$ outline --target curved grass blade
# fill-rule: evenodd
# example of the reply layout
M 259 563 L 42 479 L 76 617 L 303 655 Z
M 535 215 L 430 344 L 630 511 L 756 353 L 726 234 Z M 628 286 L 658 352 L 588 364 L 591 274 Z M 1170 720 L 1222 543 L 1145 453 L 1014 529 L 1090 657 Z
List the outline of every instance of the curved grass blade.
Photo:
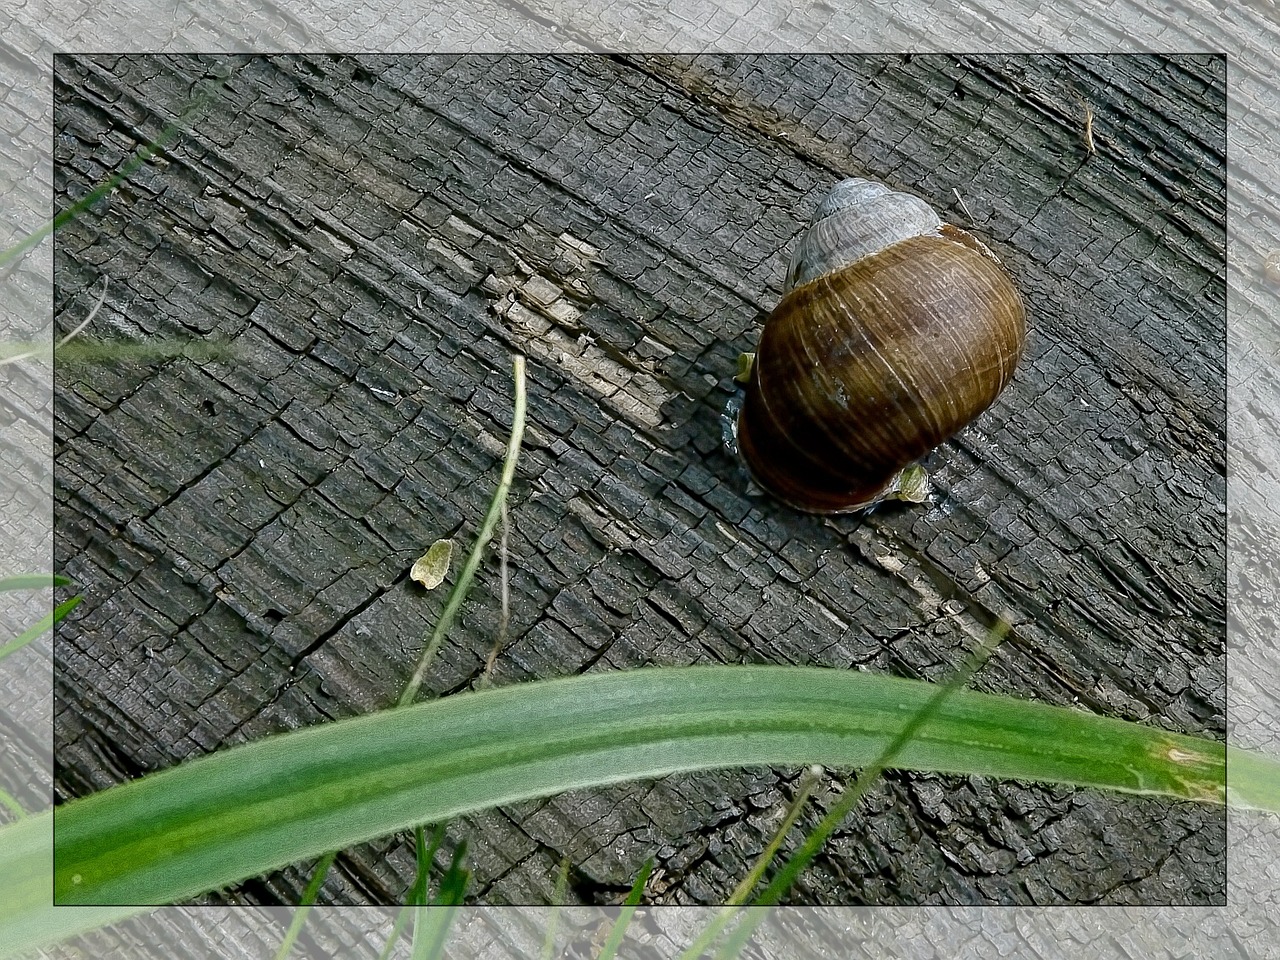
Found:
M 405 903 L 397 913 L 387 940 L 379 954 L 378 960 L 388 960 L 397 942 L 414 913 L 414 908 L 427 905 L 429 901 L 429 874 L 436 853 L 443 841 L 446 824 L 436 825 L 429 848 L 426 843 L 424 831 L 421 826 L 415 827 L 416 872 L 414 881 L 405 899 Z
M 0 870 L 4 880 L 3 894 L 0 898 L 0 957 L 8 957 L 33 951 L 145 911 L 149 907 L 127 906 L 78 907 L 70 910 L 52 907 L 53 863 L 50 854 L 53 844 L 53 810 L 43 810 L 0 829 Z
M 316 727 L 234 748 L 67 804 L 58 811 L 55 890 L 57 903 L 160 903 L 177 901 L 277 867 L 418 824 L 565 790 L 689 770 L 761 765 L 861 767 L 875 760 L 937 689 L 933 684 L 834 669 L 759 666 L 652 669 L 587 675 L 465 694 Z M 894 760 L 897 767 L 1084 785 L 1217 802 L 1225 801 L 1223 745 L 1068 709 L 959 690 L 919 729 Z
M 428 905 L 412 907 L 414 926 L 412 942 L 412 960 L 438 960 L 442 957 L 449 930 L 457 914 L 457 908 L 462 905 L 471 874 L 464 865 L 467 843 L 464 839 L 456 847 L 450 866 L 442 877 L 436 898 Z M 429 863 L 424 867 L 429 870 Z

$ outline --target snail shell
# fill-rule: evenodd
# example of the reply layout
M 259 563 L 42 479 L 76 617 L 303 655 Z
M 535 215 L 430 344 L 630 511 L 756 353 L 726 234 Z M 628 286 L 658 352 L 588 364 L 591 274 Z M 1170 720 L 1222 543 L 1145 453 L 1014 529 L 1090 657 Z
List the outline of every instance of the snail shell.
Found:
M 1011 378 L 1025 340 L 1025 313 L 1021 298 L 997 259 L 973 236 L 944 222 L 925 201 L 860 178 L 842 181 L 819 206 L 793 254 L 783 299 L 765 323 L 738 423 L 738 446 L 755 479 L 772 494 L 795 508 L 814 513 L 853 513 L 891 495 L 903 470 L 966 425 L 989 406 Z

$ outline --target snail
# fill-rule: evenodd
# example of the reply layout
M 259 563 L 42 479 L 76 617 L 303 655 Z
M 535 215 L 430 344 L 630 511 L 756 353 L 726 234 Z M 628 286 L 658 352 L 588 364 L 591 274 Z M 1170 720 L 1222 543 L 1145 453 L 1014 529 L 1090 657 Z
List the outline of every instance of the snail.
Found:
M 778 499 L 805 512 L 831 514 L 855 512 L 889 498 L 924 500 L 925 471 L 914 463 L 986 410 L 1012 377 L 1026 335 L 1023 301 L 999 261 L 975 236 L 944 222 L 925 201 L 861 178 L 841 181 L 818 207 L 794 251 L 780 303 L 766 321 L 749 374 L 737 428 L 739 450 L 755 480 Z

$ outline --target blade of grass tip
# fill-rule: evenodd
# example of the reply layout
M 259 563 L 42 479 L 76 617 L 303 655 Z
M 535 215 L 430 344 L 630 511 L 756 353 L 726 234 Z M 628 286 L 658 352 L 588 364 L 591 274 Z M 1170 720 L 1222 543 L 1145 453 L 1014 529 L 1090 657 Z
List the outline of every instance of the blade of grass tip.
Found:
M 643 865 L 632 886 L 618 917 L 615 921 L 597 959 L 598 960 L 613 960 L 624 939 L 637 908 L 643 898 L 644 890 L 654 866 L 654 858 L 649 858 Z
M 541 952 L 541 960 L 551 960 L 558 928 L 560 909 L 565 899 L 570 863 L 568 856 L 562 858 L 553 892 L 551 906 Z
M 430 902 L 430 873 L 435 857 L 443 843 L 447 824 L 442 822 L 434 828 L 430 845 L 423 848 L 423 827 L 415 828 L 417 851 L 417 873 L 409 902 L 416 905 L 425 905 Z
M 402 708 L 413 702 L 419 691 L 427 670 L 469 590 L 474 575 L 481 561 L 485 547 L 491 539 L 500 516 L 503 504 L 513 480 L 523 434 L 526 404 L 525 389 L 525 357 L 518 355 L 513 358 L 514 390 L 513 421 L 501 477 L 465 565 L 447 599 L 441 615 L 412 675 L 396 705 Z
M 787 892 L 829 838 L 860 801 L 872 784 L 894 760 L 902 749 L 937 712 L 953 693 L 965 686 L 991 655 L 1007 633 L 1010 624 L 1004 619 L 999 619 L 985 639 L 968 659 L 908 720 L 872 764 L 861 771 L 853 786 L 809 835 L 796 853 L 786 862 L 754 903 L 763 906 L 776 904 Z
M 0 648 L 0 660 L 22 648 L 49 630 L 81 602 L 81 597 L 77 596 L 68 599 L 59 604 L 51 613 L 42 618 L 4 646 Z
M 83 598 L 80 596 L 74 596 L 58 604 L 54 609 L 52 615 L 54 626 L 67 616 L 67 614 L 79 604 Z
M 336 857 L 337 851 L 325 854 L 318 863 L 298 905 L 294 908 L 290 925 L 275 955 L 273 960 L 286 960 L 300 934 L 317 897 L 324 878 Z
M 794 825 L 823 772 L 822 767 L 815 765 L 806 770 L 801 780 L 800 786 L 782 822 L 748 874 L 741 881 L 725 903 L 731 906 L 744 904 L 763 876 L 776 854 L 786 836 Z

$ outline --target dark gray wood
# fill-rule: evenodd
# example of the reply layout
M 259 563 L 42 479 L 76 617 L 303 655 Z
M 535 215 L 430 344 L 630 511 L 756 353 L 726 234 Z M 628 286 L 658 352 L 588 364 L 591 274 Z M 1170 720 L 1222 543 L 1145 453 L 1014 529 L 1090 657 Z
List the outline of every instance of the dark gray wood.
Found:
M 440 535 L 469 542 L 490 495 L 510 419 L 510 352 L 530 357 L 530 425 L 511 504 L 512 640 L 495 673 L 499 682 L 653 664 L 762 661 L 873 669 L 941 680 L 1000 614 L 1016 627 L 974 685 L 1220 738 L 1224 732 L 1224 62 L 1217 58 L 728 57 L 58 58 L 55 74 L 55 186 L 61 202 L 84 193 L 168 124 L 210 79 L 227 80 L 181 139 L 57 237 L 55 302 L 61 328 L 72 327 L 111 278 L 96 337 L 203 339 L 201 357 L 58 367 L 56 388 L 56 563 L 87 595 L 57 643 L 56 789 L 72 796 L 229 744 L 386 705 L 396 697 L 443 598 L 409 584 L 408 565 Z M 988 242 L 1015 276 L 1030 306 L 1031 341 L 1015 383 L 983 418 L 931 457 L 932 503 L 823 522 L 754 495 L 721 438 L 736 353 L 749 348 L 777 296 L 789 243 L 834 178 L 862 173 L 919 194 Z M 794 891 L 795 903 L 1224 903 L 1225 827 L 1221 810 L 1038 786 L 892 773 Z M 656 855 L 655 902 L 719 902 L 734 887 L 795 786 L 795 772 L 754 770 L 684 776 L 526 803 L 453 824 L 449 846 L 466 837 L 480 903 L 546 902 L 563 856 L 569 856 L 574 901 L 616 902 L 645 858 Z M 499 620 L 495 564 L 489 561 L 427 684 L 435 694 L 461 690 L 478 679 Z M 345 854 L 322 897 L 336 903 L 397 901 L 412 876 L 410 847 L 394 839 Z M 296 899 L 307 874 L 294 868 L 231 894 L 250 903 Z M 1095 155 L 1083 148 L 1084 103 L 1095 113 Z M 840 770 L 827 780 L 820 808 L 849 776 Z

